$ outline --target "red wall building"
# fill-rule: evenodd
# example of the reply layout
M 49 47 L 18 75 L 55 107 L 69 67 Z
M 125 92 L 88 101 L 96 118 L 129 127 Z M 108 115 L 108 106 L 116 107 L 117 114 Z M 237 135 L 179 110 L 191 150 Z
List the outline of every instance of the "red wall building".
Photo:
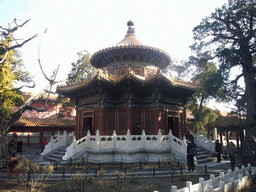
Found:
M 75 131 L 75 109 L 72 117 L 65 116 L 64 118 L 59 119 L 58 116 L 60 106 L 55 105 L 56 96 L 51 96 L 48 101 L 47 108 L 49 109 L 45 112 L 38 112 L 34 110 L 28 110 L 23 113 L 19 120 L 12 125 L 9 130 L 9 137 L 11 138 L 13 137 L 17 139 L 21 139 L 25 145 L 42 145 L 43 140 L 45 137 L 49 143 L 51 136 L 55 136 L 59 130 L 61 135 L 65 129 L 69 133 Z M 36 101 L 31 105 L 39 109 L 43 109 L 45 104 L 46 96 Z M 27 98 L 31 97 L 34 94 L 30 93 L 22 93 Z M 19 108 L 14 106 L 13 111 L 15 111 Z
M 185 135 L 187 130 L 185 105 L 189 97 L 191 97 L 197 87 L 195 84 L 185 82 L 166 76 L 160 72 L 160 69 L 166 67 L 170 64 L 171 60 L 170 56 L 164 51 L 160 49 L 143 45 L 137 40 L 134 34 L 133 23 L 129 20 L 127 34 L 123 40 L 115 46 L 101 50 L 92 55 L 91 60 L 91 64 L 99 70 L 97 75 L 89 79 L 82 82 L 57 88 L 58 92 L 76 100 L 76 107 L 77 113 L 75 134 L 78 139 L 85 135 L 88 130 L 94 135 L 98 129 L 101 135 L 112 135 L 114 130 L 119 135 L 127 133 L 128 128 L 133 135 L 133 130 L 136 125 L 140 124 L 147 134 L 157 134 L 160 128 L 163 134 L 168 134 L 170 129 L 175 136 L 181 138 Z

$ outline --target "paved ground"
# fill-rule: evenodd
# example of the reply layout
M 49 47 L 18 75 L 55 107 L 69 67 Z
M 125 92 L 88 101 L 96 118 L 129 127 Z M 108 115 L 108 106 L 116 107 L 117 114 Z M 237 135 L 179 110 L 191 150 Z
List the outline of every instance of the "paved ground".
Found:
M 23 151 L 22 155 L 23 155 L 29 159 L 33 161 L 39 161 L 39 160 L 41 157 L 40 152 L 41 154 L 42 148 L 41 150 L 40 146 L 36 145 L 38 146 L 28 146 L 30 147 L 25 146 L 23 147 Z

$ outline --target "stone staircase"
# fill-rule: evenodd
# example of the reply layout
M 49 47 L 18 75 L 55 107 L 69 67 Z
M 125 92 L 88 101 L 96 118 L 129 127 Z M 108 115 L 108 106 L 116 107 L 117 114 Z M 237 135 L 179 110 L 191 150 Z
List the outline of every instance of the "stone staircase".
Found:
M 59 147 L 59 148 L 49 155 L 45 156 L 46 157 L 41 157 L 40 160 L 41 164 L 43 164 L 43 161 L 46 165 L 46 162 L 51 163 L 55 162 L 60 163 L 63 161 L 62 158 L 65 154 L 66 151 L 66 147 Z
M 197 148 L 197 153 L 195 156 L 196 159 L 195 164 L 201 166 L 199 165 L 204 165 L 208 163 L 214 162 L 214 161 L 216 162 L 217 157 L 212 157 L 212 153 L 200 146 L 198 147 Z M 63 162 L 62 157 L 65 155 L 66 149 L 65 147 L 60 147 L 51 154 L 46 156 L 47 157 L 41 157 L 40 160 L 41 164 L 47 164 L 47 162 L 50 163 L 56 162 L 59 163 Z
M 196 159 L 195 164 L 200 165 L 204 165 L 208 163 L 210 163 L 214 161 L 216 162 L 217 158 L 212 156 L 213 154 L 207 150 L 200 146 L 199 146 L 195 149 L 197 149 L 197 154 L 195 155 Z

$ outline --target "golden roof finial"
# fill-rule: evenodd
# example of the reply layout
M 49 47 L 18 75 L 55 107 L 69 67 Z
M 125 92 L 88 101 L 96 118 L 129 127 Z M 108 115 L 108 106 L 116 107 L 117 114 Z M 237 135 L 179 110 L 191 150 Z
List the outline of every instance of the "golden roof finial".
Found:
M 136 33 L 135 32 L 135 29 L 131 27 L 134 25 L 133 20 L 132 22 L 131 20 L 127 22 L 128 30 L 127 31 L 127 35 L 132 34 Z

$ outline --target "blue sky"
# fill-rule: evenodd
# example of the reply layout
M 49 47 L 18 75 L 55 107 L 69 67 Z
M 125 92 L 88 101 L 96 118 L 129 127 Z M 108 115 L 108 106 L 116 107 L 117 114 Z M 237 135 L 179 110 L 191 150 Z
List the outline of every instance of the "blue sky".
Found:
M 22 53 L 24 63 L 29 71 L 34 75 L 37 87 L 32 92 L 37 92 L 47 85 L 38 67 L 38 50 L 40 45 L 40 55 L 42 63 L 46 73 L 50 76 L 60 63 L 61 67 L 58 75 L 58 79 L 66 79 L 67 75 L 71 68 L 71 63 L 76 61 L 77 57 L 76 53 L 83 50 L 87 50 L 92 54 L 98 50 L 113 46 L 120 42 L 125 36 L 127 29 L 126 23 L 130 20 L 134 21 L 136 31 L 135 35 L 142 44 L 160 48 L 168 52 L 172 59 L 185 60 L 192 54 L 189 48 L 193 43 L 193 38 L 192 29 L 201 22 L 202 19 L 214 12 L 215 8 L 222 6 L 228 0 L 154 0 L 86 0 L 0 0 L 0 25 L 6 27 L 15 18 L 19 19 L 23 22 L 28 19 L 32 19 L 14 36 L 17 38 L 28 38 L 36 34 L 42 34 L 47 27 L 47 33 L 37 38 L 20 49 Z

